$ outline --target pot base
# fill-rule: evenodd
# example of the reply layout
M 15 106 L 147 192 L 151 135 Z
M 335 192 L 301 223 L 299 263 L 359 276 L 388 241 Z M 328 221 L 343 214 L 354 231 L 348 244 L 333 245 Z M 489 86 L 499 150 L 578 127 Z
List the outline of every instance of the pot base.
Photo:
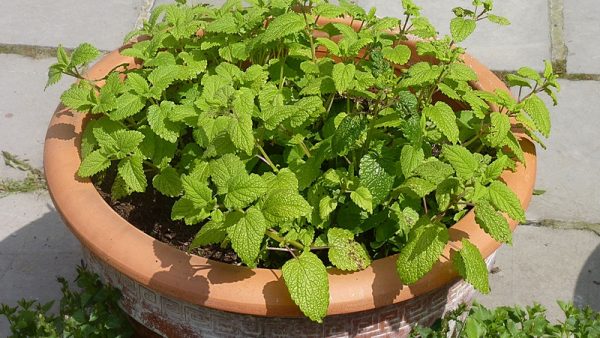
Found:
M 418 324 L 428 327 L 447 312 L 456 309 L 460 303 L 470 303 L 475 293 L 473 287 L 463 280 L 459 280 L 445 287 L 400 303 L 378 307 L 373 310 L 325 317 L 323 324 L 317 324 L 305 318 L 292 318 L 262 317 L 221 311 L 192 304 L 162 295 L 134 281 L 101 260 L 85 247 L 83 247 L 84 260 L 90 270 L 98 274 L 103 281 L 121 290 L 122 296 L 120 307 L 133 319 L 150 330 L 164 337 L 320 337 L 407 337 L 412 326 Z M 485 260 L 489 270 L 494 264 L 495 252 Z

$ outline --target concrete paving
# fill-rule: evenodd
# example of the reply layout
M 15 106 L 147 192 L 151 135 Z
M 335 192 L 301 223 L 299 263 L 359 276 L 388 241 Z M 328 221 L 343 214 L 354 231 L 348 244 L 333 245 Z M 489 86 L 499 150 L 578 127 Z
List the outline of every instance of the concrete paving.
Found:
M 498 254 L 497 267 L 501 270 L 491 276 L 492 294 L 477 298 L 488 306 L 540 303 L 549 308 L 551 318 L 559 318 L 555 299 L 570 300 L 579 305 L 588 304 L 600 311 L 600 200 L 598 170 L 600 166 L 600 151 L 595 130 L 600 123 L 600 72 L 598 27 L 594 19 L 598 11 L 591 0 L 564 2 L 560 0 L 538 0 L 526 1 L 506 0 L 497 2 L 498 13 L 506 16 L 514 23 L 510 28 L 486 24 L 466 44 L 470 52 L 495 70 L 515 70 L 524 64 L 539 69 L 543 59 L 566 59 L 567 69 L 558 107 L 552 108 L 553 128 L 547 151 L 539 150 L 539 169 L 536 187 L 547 192 L 534 198 L 526 216 L 531 224 L 550 224 L 554 227 L 521 226 L 515 234 L 513 247 L 503 247 Z M 69 86 L 69 79 L 44 92 L 46 69 L 53 61 L 47 58 L 34 59 L 12 47 L 23 45 L 33 49 L 61 44 L 72 48 L 81 42 L 90 42 L 107 51 L 120 46 L 123 36 L 148 14 L 147 9 L 169 0 L 123 0 L 91 1 L 57 0 L 50 4 L 32 0 L 0 1 L 0 103 L 0 148 L 25 158 L 36 167 L 41 168 L 43 139 L 49 118 L 59 100 L 60 92 Z M 47 192 L 11 195 L 0 199 L 0 302 L 13 304 L 22 297 L 46 301 L 60 296 L 56 275 L 72 278 L 81 256 L 76 241 L 57 216 Z M 417 0 L 442 33 L 447 32 L 451 7 L 469 5 L 470 1 L 452 1 Z M 400 15 L 399 0 L 372 1 L 360 0 L 362 6 L 378 5 L 381 15 Z M 23 177 L 25 173 L 6 167 L 0 160 L 0 179 Z M 569 53 L 562 58 L 555 48 L 557 44 L 569 47 Z M 0 319 L 0 338 L 8 334 L 6 322 Z M 597 233 L 581 230 L 562 230 L 573 227 L 595 229 Z M 565 36 L 555 33 L 564 26 Z M 592 81 L 580 81 L 581 74 Z

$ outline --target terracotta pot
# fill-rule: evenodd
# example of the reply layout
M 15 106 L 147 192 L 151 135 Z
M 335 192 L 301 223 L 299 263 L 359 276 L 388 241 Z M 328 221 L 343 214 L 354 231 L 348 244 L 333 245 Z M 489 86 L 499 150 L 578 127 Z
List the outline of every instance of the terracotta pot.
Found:
M 364 271 L 344 273 L 336 269 L 329 269 L 330 303 L 325 324 L 315 324 L 304 318 L 290 297 L 279 270 L 253 269 L 225 264 L 180 251 L 147 235 L 123 219 L 106 204 L 89 180 L 77 178 L 76 173 L 80 163 L 79 149 L 82 131 L 85 122 L 84 115 L 59 107 L 52 118 L 45 141 L 44 166 L 49 190 L 57 210 L 84 247 L 84 256 L 90 267 L 123 292 L 122 307 L 135 319 L 154 331 L 164 335 L 176 337 L 209 336 L 286 336 L 370 336 L 387 333 L 394 337 L 406 334 L 414 323 L 428 324 L 462 301 L 469 301 L 473 294 L 472 287 L 459 279 L 449 259 L 452 246 L 460 246 L 461 239 L 466 237 L 477 246 L 490 265 L 499 245 L 475 223 L 472 211 L 449 229 L 451 241 L 430 273 L 413 285 L 403 285 L 396 272 L 396 255 L 377 260 Z M 505 172 L 501 177 L 518 196 L 524 208 L 528 205 L 533 190 L 536 168 L 535 146 L 523 136 L 520 140 L 528 166 L 518 165 L 516 172 Z M 472 86 L 485 91 L 508 90 L 493 73 L 472 57 L 464 55 L 465 62 L 477 73 L 480 81 Z M 133 64 L 134 60 L 115 51 L 103 58 L 88 71 L 88 78 L 101 78 L 114 67 L 125 62 Z M 516 228 L 516 222 L 510 221 L 511 229 Z M 407 42 L 413 49 L 415 42 Z

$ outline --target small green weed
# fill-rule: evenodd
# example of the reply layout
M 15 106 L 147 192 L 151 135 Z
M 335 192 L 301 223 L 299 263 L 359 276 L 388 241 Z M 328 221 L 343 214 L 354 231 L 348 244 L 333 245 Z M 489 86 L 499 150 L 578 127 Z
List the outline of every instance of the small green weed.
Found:
M 26 178 L 21 180 L 9 179 L 0 179 L 0 198 L 1 198 L 13 193 L 26 192 L 32 192 L 46 189 L 46 182 L 43 173 L 40 169 L 35 168 L 25 160 L 21 160 L 17 156 L 6 151 L 2 151 L 2 155 L 5 165 L 26 172 L 27 174 Z

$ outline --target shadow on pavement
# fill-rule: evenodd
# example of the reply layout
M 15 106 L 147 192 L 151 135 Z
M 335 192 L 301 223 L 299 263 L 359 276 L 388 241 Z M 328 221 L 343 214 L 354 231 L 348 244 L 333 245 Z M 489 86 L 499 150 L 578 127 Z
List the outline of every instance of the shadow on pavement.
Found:
M 600 246 L 599 244 L 585 262 L 581 271 L 578 277 L 575 289 L 573 299 L 574 304 L 578 306 L 590 305 L 595 310 L 600 312 Z

